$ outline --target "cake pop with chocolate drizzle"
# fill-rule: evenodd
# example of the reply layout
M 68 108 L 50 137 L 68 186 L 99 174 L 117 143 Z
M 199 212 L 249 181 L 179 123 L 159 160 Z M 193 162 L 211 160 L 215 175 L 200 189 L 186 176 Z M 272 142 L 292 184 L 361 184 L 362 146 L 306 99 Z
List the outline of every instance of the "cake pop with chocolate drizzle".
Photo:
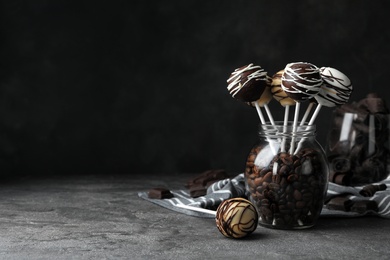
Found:
M 300 103 L 310 99 L 317 95 L 323 83 L 318 67 L 310 63 L 304 62 L 296 62 L 287 64 L 281 79 L 281 87 L 289 97 L 296 101 L 295 113 L 293 123 L 293 132 L 296 132 L 298 121 L 300 107 Z M 293 154 L 295 147 L 295 139 L 293 136 L 291 143 L 290 149 Z
M 343 73 L 336 69 L 329 67 L 321 67 L 319 71 L 321 76 L 323 80 L 323 83 L 318 93 L 315 97 L 315 99 L 318 104 L 315 110 L 309 123 L 309 126 L 313 124 L 322 106 L 333 107 L 347 103 L 351 94 L 353 90 L 353 87 L 349 78 Z
M 241 67 L 235 70 L 230 76 L 227 81 L 228 85 L 228 90 L 232 97 L 255 107 L 257 111 L 261 121 L 264 125 L 265 120 L 260 108 L 264 106 L 271 121 L 273 122 L 272 114 L 271 115 L 267 105 L 272 98 L 269 93 L 270 91 L 269 86 L 270 88 L 271 78 L 267 74 L 267 72 L 259 66 L 255 65 L 251 64 Z

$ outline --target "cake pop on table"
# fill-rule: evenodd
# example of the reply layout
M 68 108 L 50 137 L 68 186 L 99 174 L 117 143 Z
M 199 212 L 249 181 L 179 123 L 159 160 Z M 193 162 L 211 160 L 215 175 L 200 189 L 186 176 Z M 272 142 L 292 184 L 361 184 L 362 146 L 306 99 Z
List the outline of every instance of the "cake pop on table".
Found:
M 224 201 L 220 204 L 217 210 L 216 215 L 216 223 L 217 227 L 222 234 L 227 237 L 232 238 L 241 238 L 246 236 L 252 233 L 257 228 L 258 224 L 258 214 L 256 209 L 252 203 L 245 199 L 241 198 L 233 198 Z
M 218 229 L 225 237 L 232 238 L 242 238 L 250 234 L 255 231 L 258 225 L 258 220 L 259 218 L 258 213 L 255 207 L 251 202 L 246 199 L 238 197 L 228 199 L 224 200 L 218 207 L 216 211 L 207 209 L 184 204 L 176 204 L 177 207 L 183 208 L 189 210 L 200 212 L 214 216 L 215 216 L 216 225 Z

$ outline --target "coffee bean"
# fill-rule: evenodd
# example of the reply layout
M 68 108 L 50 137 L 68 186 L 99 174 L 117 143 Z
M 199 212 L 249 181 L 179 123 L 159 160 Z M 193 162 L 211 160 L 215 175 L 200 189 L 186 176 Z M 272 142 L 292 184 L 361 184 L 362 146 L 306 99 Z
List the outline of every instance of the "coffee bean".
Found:
M 296 208 L 295 207 L 295 203 L 294 203 L 290 201 L 288 202 L 287 202 L 286 206 L 287 204 L 287 208 L 292 209 Z
M 303 193 L 302 196 L 302 200 L 308 202 L 306 201 L 310 201 L 312 198 L 313 197 L 311 193 L 307 192 L 308 193 Z
M 302 195 L 300 191 L 299 190 L 295 190 L 293 193 L 293 195 L 294 199 L 299 201 L 300 200 L 302 199 Z
M 275 191 L 271 190 L 270 189 L 266 197 L 268 197 L 270 200 L 275 202 L 279 200 L 279 196 Z
M 270 172 L 268 172 L 264 175 L 263 180 L 265 182 L 271 182 L 272 180 L 272 172 L 268 171 Z
M 270 183 L 268 186 L 269 189 L 274 191 L 278 191 L 280 189 L 280 185 L 276 183 Z
M 303 201 L 297 201 L 295 205 L 297 209 L 301 209 L 305 207 L 306 205 L 307 204 Z
M 279 183 L 281 187 L 285 188 L 287 185 L 287 179 L 285 178 L 281 178 L 280 182 Z
M 280 183 L 281 179 L 280 175 L 278 173 L 277 175 L 273 175 L 272 177 L 272 181 L 275 183 Z
M 292 174 L 287 177 L 287 181 L 291 183 L 298 180 L 298 178 L 299 178 L 297 174 Z
M 267 207 L 269 206 L 269 200 L 267 199 L 262 199 L 261 201 L 261 205 Z
M 259 173 L 260 173 L 260 177 L 261 176 L 267 175 L 265 174 L 271 171 L 270 170 L 269 167 L 264 167 L 266 168 L 261 169 Z
M 283 175 L 287 175 L 289 171 L 289 169 L 287 165 L 282 165 L 279 170 L 278 173 L 278 174 Z
M 292 182 L 294 183 L 292 184 L 295 189 L 300 189 L 302 185 L 302 183 L 298 181 L 294 181 L 296 182 Z
M 300 165 L 296 167 L 294 171 L 296 174 L 300 175 L 302 171 L 302 166 Z
M 267 207 L 262 206 L 260 209 L 260 212 L 263 214 L 267 217 L 272 217 L 272 211 Z
M 281 158 L 281 161 L 286 165 L 292 165 L 293 163 L 293 161 L 291 157 L 285 157 Z
M 256 186 L 260 186 L 262 184 L 263 178 L 261 177 L 257 177 L 256 179 L 255 177 L 253 184 Z
M 252 178 L 247 178 L 246 183 L 247 181 L 247 183 L 250 187 L 254 187 L 254 185 L 255 187 L 254 182 Z
M 292 193 L 294 190 L 293 186 L 292 185 L 288 185 L 285 189 L 285 192 L 288 194 Z

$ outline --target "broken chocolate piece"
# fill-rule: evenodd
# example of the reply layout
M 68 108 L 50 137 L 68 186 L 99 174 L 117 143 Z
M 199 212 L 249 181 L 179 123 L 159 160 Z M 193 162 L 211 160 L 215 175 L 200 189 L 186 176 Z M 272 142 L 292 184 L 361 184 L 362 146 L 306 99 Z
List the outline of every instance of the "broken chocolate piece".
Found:
M 228 178 L 228 176 L 225 170 L 221 169 L 217 169 L 219 170 L 208 170 L 195 177 L 191 179 L 186 183 L 185 187 L 189 189 L 191 186 L 195 185 L 200 184 L 204 186 L 210 185 L 216 181 L 222 180 Z
M 154 199 L 161 199 L 172 198 L 173 196 L 173 194 L 168 189 L 164 188 L 154 188 L 150 190 L 149 189 L 148 197 Z
M 353 204 L 354 204 L 352 200 L 350 200 L 350 196 L 348 195 L 346 196 L 338 196 L 333 198 L 328 202 L 326 203 L 326 207 L 331 210 L 348 211 L 350 211 Z
M 351 173 L 349 172 L 331 172 L 330 174 L 332 175 L 330 181 L 331 181 L 337 184 L 347 186 L 350 184 L 350 177 Z
M 195 198 L 206 195 L 207 191 L 207 187 L 202 185 L 203 184 L 195 184 L 197 185 L 193 185 L 189 188 L 190 194 L 191 197 Z
M 217 181 L 223 180 L 229 177 L 224 169 L 218 169 L 216 170 L 208 170 L 196 176 L 188 181 L 185 185 L 185 186 L 190 192 L 190 196 L 194 198 L 206 195 L 207 192 L 207 188 Z
M 353 212 L 356 212 L 362 214 L 367 212 L 368 211 L 378 211 L 378 207 L 376 201 L 368 200 L 362 200 L 360 201 L 355 201 L 351 208 L 352 213 Z
M 373 185 L 375 184 L 369 184 L 371 185 L 364 186 L 360 192 L 359 192 L 362 196 L 367 197 L 371 197 L 378 191 L 386 190 L 387 189 L 387 185 L 385 184 Z

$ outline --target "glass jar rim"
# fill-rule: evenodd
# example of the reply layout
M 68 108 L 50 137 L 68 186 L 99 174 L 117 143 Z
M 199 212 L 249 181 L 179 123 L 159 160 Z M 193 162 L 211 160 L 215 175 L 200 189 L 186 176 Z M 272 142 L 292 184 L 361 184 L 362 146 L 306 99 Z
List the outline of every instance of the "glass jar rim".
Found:
M 316 134 L 316 125 L 310 125 L 307 123 L 301 124 L 299 121 L 295 127 L 293 121 L 288 121 L 287 124 L 284 124 L 284 121 L 275 121 L 274 124 L 269 123 L 263 124 L 259 124 L 259 135 L 263 137 L 271 137 L 276 136 L 274 137 L 287 136 L 295 136 L 306 137 L 315 136 Z

